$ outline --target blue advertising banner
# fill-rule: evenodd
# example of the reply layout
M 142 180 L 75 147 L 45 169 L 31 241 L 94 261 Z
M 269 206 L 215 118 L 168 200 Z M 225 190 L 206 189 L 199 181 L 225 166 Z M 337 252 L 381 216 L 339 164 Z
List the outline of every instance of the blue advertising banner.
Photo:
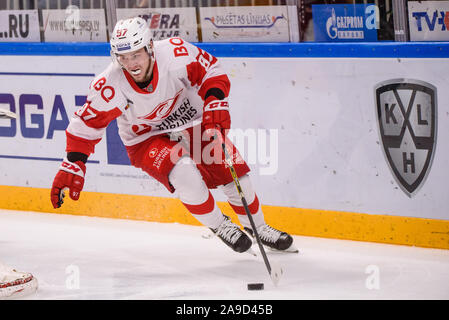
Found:
M 333 5 L 312 5 L 312 10 L 313 22 L 315 41 L 331 42 L 334 41 L 377 41 L 377 31 L 379 23 L 378 7 L 372 4 L 337 4 Z

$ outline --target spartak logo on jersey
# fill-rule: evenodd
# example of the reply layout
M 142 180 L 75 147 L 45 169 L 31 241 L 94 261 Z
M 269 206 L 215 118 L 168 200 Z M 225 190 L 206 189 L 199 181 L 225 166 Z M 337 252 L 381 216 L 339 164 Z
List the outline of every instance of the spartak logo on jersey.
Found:
M 395 179 L 403 191 L 410 197 L 415 195 L 426 179 L 430 169 L 435 151 L 437 127 L 437 92 L 434 86 L 423 81 L 407 79 L 395 79 L 380 83 L 375 87 L 376 105 L 379 130 L 385 156 Z
M 156 107 L 153 111 L 148 114 L 144 116 L 138 117 L 138 119 L 143 120 L 145 120 L 149 122 L 158 122 L 161 120 L 165 119 L 171 113 L 174 108 L 179 97 L 183 89 L 182 89 L 176 93 L 175 97 L 174 97 L 163 102 L 156 106 Z

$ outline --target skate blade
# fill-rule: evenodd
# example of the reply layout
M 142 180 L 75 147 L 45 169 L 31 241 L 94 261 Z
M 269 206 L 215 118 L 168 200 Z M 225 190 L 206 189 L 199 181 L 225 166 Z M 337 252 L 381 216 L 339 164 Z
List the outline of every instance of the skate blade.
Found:
M 255 251 L 251 248 L 250 248 L 246 251 L 243 252 L 246 253 L 247 253 L 255 257 L 257 257 L 257 255 Z
M 203 239 L 212 239 L 215 235 L 215 234 L 211 232 L 206 232 L 208 233 L 205 233 L 201 235 Z
M 293 243 L 290 247 L 284 250 L 279 250 L 269 247 L 266 246 L 270 251 L 284 253 L 299 253 L 299 251 L 295 245 Z
M 214 233 L 210 232 L 206 233 L 201 235 L 203 239 L 211 239 L 215 237 L 216 235 Z M 241 252 L 243 253 L 247 253 L 255 257 L 257 257 L 257 255 L 255 251 L 250 247 L 247 251 Z

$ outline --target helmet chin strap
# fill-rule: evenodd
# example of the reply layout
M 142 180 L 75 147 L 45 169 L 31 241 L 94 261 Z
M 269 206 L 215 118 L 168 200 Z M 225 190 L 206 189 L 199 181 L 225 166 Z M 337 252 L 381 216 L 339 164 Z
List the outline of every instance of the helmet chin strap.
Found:
M 153 71 L 154 63 L 154 58 L 150 56 L 150 65 L 147 72 L 145 76 L 145 79 L 150 79 L 151 77 L 151 75 Z
M 153 40 L 151 40 L 149 44 L 145 48 L 147 52 L 150 59 L 150 65 L 146 74 L 145 77 L 146 78 L 150 79 L 153 71 L 154 63 L 155 59 L 154 58 L 153 44 Z

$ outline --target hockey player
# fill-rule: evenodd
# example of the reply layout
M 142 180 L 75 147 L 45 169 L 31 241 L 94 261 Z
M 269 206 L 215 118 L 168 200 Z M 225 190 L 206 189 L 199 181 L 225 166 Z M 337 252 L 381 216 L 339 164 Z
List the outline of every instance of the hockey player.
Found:
M 5 265 L 0 262 L 0 299 L 8 299 L 22 297 L 33 293 L 37 290 L 38 286 L 38 282 L 36 278 L 30 273 L 20 272 L 12 268 Z M 0 109 L 0 119 L 9 119 L 16 118 L 16 115 L 8 110 Z
M 141 169 L 161 183 L 171 192 L 177 191 L 179 198 L 190 213 L 204 225 L 208 227 L 226 244 L 238 252 L 245 252 L 253 245 L 250 237 L 220 211 L 209 189 L 221 188 L 245 229 L 252 235 L 251 226 L 229 172 L 223 160 L 223 150 L 214 147 L 214 142 L 224 139 L 228 150 L 235 162 L 235 168 L 257 229 L 264 245 L 277 250 L 291 250 L 293 239 L 289 234 L 275 229 L 265 223 L 259 202 L 248 175 L 249 168 L 240 156 L 234 145 L 225 137 L 231 123 L 227 98 L 230 90 L 230 81 L 215 57 L 180 38 L 172 38 L 153 42 L 145 19 L 135 18 L 117 21 L 110 42 L 113 62 L 91 82 L 85 105 L 74 114 L 66 131 L 67 141 L 67 155 L 54 179 L 51 192 L 51 201 L 55 209 L 63 203 L 63 190 L 68 187 L 70 198 L 78 200 L 83 187 L 86 170 L 85 163 L 104 133 L 106 127 L 112 120 L 117 119 L 119 134 L 125 146 L 132 165 Z M 210 154 L 214 161 L 204 159 L 203 154 Z M 200 159 L 196 157 L 199 149 Z

